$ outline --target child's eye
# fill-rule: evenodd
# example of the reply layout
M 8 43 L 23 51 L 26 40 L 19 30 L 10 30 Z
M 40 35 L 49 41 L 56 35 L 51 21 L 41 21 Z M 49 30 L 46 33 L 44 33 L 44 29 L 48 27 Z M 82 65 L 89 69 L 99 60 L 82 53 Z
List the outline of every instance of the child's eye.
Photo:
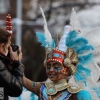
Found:
M 50 70 L 50 67 L 47 67 L 47 70 Z
M 54 70 L 61 70 L 61 68 L 59 67 L 54 67 Z

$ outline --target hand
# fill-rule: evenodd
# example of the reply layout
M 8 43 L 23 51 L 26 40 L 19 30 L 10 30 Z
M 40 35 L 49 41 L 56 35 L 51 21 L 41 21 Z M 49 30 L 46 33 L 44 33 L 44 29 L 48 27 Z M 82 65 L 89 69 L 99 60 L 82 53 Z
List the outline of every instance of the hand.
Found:
M 22 59 L 22 53 L 20 45 L 19 47 L 18 54 L 19 57 L 18 58 L 20 62 Z
M 15 52 L 14 53 L 11 46 L 9 47 L 10 53 L 10 58 L 13 60 L 19 60 L 19 57 L 17 51 Z

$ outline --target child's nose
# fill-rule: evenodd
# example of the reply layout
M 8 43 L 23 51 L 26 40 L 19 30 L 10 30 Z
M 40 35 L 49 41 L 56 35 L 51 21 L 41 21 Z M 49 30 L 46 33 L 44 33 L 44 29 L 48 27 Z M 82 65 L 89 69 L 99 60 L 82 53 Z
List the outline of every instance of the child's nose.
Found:
M 54 71 L 54 68 L 52 67 L 51 66 L 50 71 Z

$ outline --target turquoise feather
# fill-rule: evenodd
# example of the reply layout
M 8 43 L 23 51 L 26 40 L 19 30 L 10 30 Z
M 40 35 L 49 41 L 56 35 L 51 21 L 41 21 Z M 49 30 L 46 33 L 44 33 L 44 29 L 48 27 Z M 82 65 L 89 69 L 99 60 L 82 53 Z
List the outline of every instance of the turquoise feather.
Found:
M 84 64 L 88 64 L 93 60 L 93 56 L 92 53 L 89 53 L 89 54 L 82 56 L 78 56 L 78 62 L 81 64 L 86 65 Z
M 89 75 L 90 77 L 90 73 L 91 73 L 89 69 L 84 67 L 83 65 L 88 64 L 92 61 L 93 57 L 92 53 L 87 53 L 86 55 L 86 51 L 87 52 L 94 49 L 93 46 L 92 46 L 88 44 L 88 40 L 84 38 L 78 36 L 78 34 L 75 30 L 68 33 L 70 34 L 67 34 L 66 39 L 66 46 L 75 50 L 75 51 L 78 55 L 78 65 L 76 66 L 77 68 L 77 70 L 75 74 L 74 75 L 77 81 L 81 81 L 85 83 L 86 85 L 86 80 Z M 79 54 L 83 54 L 81 55 L 79 57 Z
M 43 45 L 42 46 L 46 47 L 48 45 L 50 47 L 55 48 L 55 43 L 53 39 L 52 38 L 52 42 L 51 46 L 49 42 L 48 44 L 46 41 L 45 35 L 43 33 L 37 32 L 36 33 L 36 34 L 38 42 L 39 42 Z
M 75 31 L 71 31 L 70 34 L 69 32 L 66 38 L 66 45 L 67 47 L 71 47 L 72 45 L 73 40 L 74 41 L 77 36 L 78 33 L 74 30 Z
M 76 49 L 76 53 L 78 54 L 82 54 L 91 50 L 94 50 L 93 46 L 89 45 L 82 45 L 84 46 L 80 46 L 80 48 Z
M 77 81 L 81 81 L 85 83 L 86 85 L 87 83 L 86 84 L 86 79 L 89 75 L 90 76 L 91 71 L 87 68 L 83 67 L 83 66 L 79 64 L 75 67 L 77 67 L 77 70 L 75 74 L 74 73 L 75 78 Z
M 35 94 L 31 92 L 30 95 L 30 100 L 38 100 L 38 99 Z
M 83 45 L 85 45 L 89 42 L 84 38 L 77 38 L 72 42 L 71 47 L 72 48 L 77 49 L 81 47 Z
M 85 90 L 81 90 L 81 91 L 77 93 L 77 96 L 78 100 L 92 100 L 91 94 L 87 91 Z

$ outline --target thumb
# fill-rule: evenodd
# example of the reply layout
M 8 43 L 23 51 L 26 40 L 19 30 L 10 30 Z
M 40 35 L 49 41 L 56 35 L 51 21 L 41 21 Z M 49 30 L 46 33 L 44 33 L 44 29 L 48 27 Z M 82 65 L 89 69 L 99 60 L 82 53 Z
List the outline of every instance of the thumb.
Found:
M 11 45 L 9 48 L 11 54 L 12 51 L 13 52 Z

